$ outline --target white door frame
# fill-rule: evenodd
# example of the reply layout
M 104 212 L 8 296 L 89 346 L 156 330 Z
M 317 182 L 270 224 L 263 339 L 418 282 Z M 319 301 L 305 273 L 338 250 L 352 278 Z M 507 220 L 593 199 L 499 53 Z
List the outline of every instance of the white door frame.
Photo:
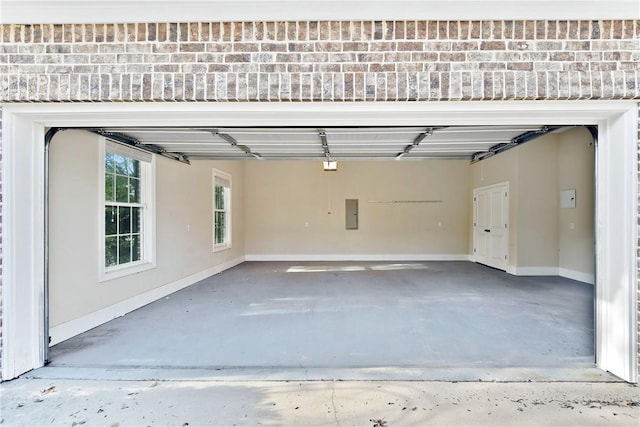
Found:
M 638 201 L 637 170 L 638 101 L 461 101 L 457 102 L 288 103 L 95 103 L 3 104 L 2 135 L 3 168 L 2 173 L 3 196 L 2 235 L 3 244 L 2 333 L 2 378 L 7 381 L 43 364 L 44 311 L 43 303 L 44 281 L 44 127 L 103 126 L 191 126 L 290 125 L 323 126 L 358 125 L 501 125 L 528 124 L 565 125 L 598 124 L 599 142 L 597 150 L 597 180 L 596 259 L 597 303 L 596 308 L 597 366 L 631 382 L 637 382 L 636 310 L 637 274 L 636 266 Z

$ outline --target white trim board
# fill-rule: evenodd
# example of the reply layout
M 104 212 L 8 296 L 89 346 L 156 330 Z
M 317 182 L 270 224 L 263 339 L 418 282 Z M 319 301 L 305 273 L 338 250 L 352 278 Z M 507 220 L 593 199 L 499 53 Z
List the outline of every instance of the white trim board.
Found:
M 595 275 L 572 270 L 558 267 L 524 267 L 508 266 L 506 272 L 513 275 L 520 276 L 558 276 L 594 285 L 595 283 Z
M 151 102 L 127 103 L 0 103 L 3 109 L 3 119 L 12 115 L 50 127 L 71 127 L 114 126 L 216 126 L 221 127 L 244 126 L 415 126 L 426 121 L 431 125 L 448 126 L 479 125 L 537 125 L 541 122 L 551 125 L 579 125 L 601 123 L 604 117 L 614 117 L 630 112 L 637 115 L 638 101 L 632 100 L 606 101 L 513 101 L 377 102 L 305 103 L 303 109 L 299 103 L 273 102 L 239 103 L 190 102 L 178 103 L 159 103 Z
M 590 284 L 595 286 L 595 276 L 596 275 L 577 271 L 563 268 L 558 268 L 558 275 L 562 277 Z
M 640 7 L 637 0 L 413 0 L 208 0 L 91 0 L 2 0 L 1 24 L 17 23 L 26 24 L 53 23 L 99 23 L 237 21 L 334 21 L 367 20 L 499 20 L 636 19 L 640 18 Z
M 469 255 L 463 254 L 305 254 L 252 254 L 244 256 L 246 261 L 268 261 L 291 262 L 309 262 L 356 261 L 391 262 L 414 261 L 469 261 Z
M 539 267 L 541 266 L 526 267 L 508 266 L 506 271 L 510 274 L 518 276 L 558 276 L 558 267 Z
M 154 289 L 148 291 L 128 299 L 75 319 L 50 328 L 51 345 L 57 344 L 79 334 L 94 328 L 109 321 L 122 316 L 173 293 L 190 286 L 200 281 L 240 264 L 245 261 L 244 257 L 238 257 L 238 258 L 202 271 Z

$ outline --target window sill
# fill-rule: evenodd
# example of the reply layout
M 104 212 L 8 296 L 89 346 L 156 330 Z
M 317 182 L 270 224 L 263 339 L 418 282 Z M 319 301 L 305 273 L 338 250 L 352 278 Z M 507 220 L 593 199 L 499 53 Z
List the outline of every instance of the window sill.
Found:
M 155 268 L 156 266 L 155 262 L 144 261 L 135 264 L 124 266 L 110 270 L 106 271 L 102 268 L 100 275 L 99 282 L 106 282 L 115 279 L 120 278 L 139 273 L 145 271 L 150 270 Z
M 217 245 L 214 245 L 213 252 L 218 252 L 230 249 L 232 248 L 232 245 L 230 244 L 221 244 Z

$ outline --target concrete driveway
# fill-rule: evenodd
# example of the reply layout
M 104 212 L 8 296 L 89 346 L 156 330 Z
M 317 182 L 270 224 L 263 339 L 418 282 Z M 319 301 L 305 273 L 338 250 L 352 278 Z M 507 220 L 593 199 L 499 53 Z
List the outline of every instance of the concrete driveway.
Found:
M 525 382 L 520 383 L 476 382 L 300 381 L 249 382 L 193 381 L 140 381 L 33 379 L 24 378 L 1 384 L 1 424 L 13 426 L 25 425 L 108 426 L 197 426 L 266 425 L 289 426 L 333 425 L 340 426 L 508 426 L 638 426 L 640 422 L 640 388 L 625 383 L 553 382 L 547 383 Z

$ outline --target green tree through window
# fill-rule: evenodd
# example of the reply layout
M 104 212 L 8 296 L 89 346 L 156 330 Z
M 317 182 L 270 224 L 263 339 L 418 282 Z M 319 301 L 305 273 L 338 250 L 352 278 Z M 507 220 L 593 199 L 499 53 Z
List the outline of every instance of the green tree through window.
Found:
M 141 261 L 144 257 L 143 248 L 143 208 L 141 189 L 142 188 L 141 161 L 122 154 L 110 151 L 106 147 L 104 159 L 105 216 L 104 241 L 105 268 L 109 268 Z

